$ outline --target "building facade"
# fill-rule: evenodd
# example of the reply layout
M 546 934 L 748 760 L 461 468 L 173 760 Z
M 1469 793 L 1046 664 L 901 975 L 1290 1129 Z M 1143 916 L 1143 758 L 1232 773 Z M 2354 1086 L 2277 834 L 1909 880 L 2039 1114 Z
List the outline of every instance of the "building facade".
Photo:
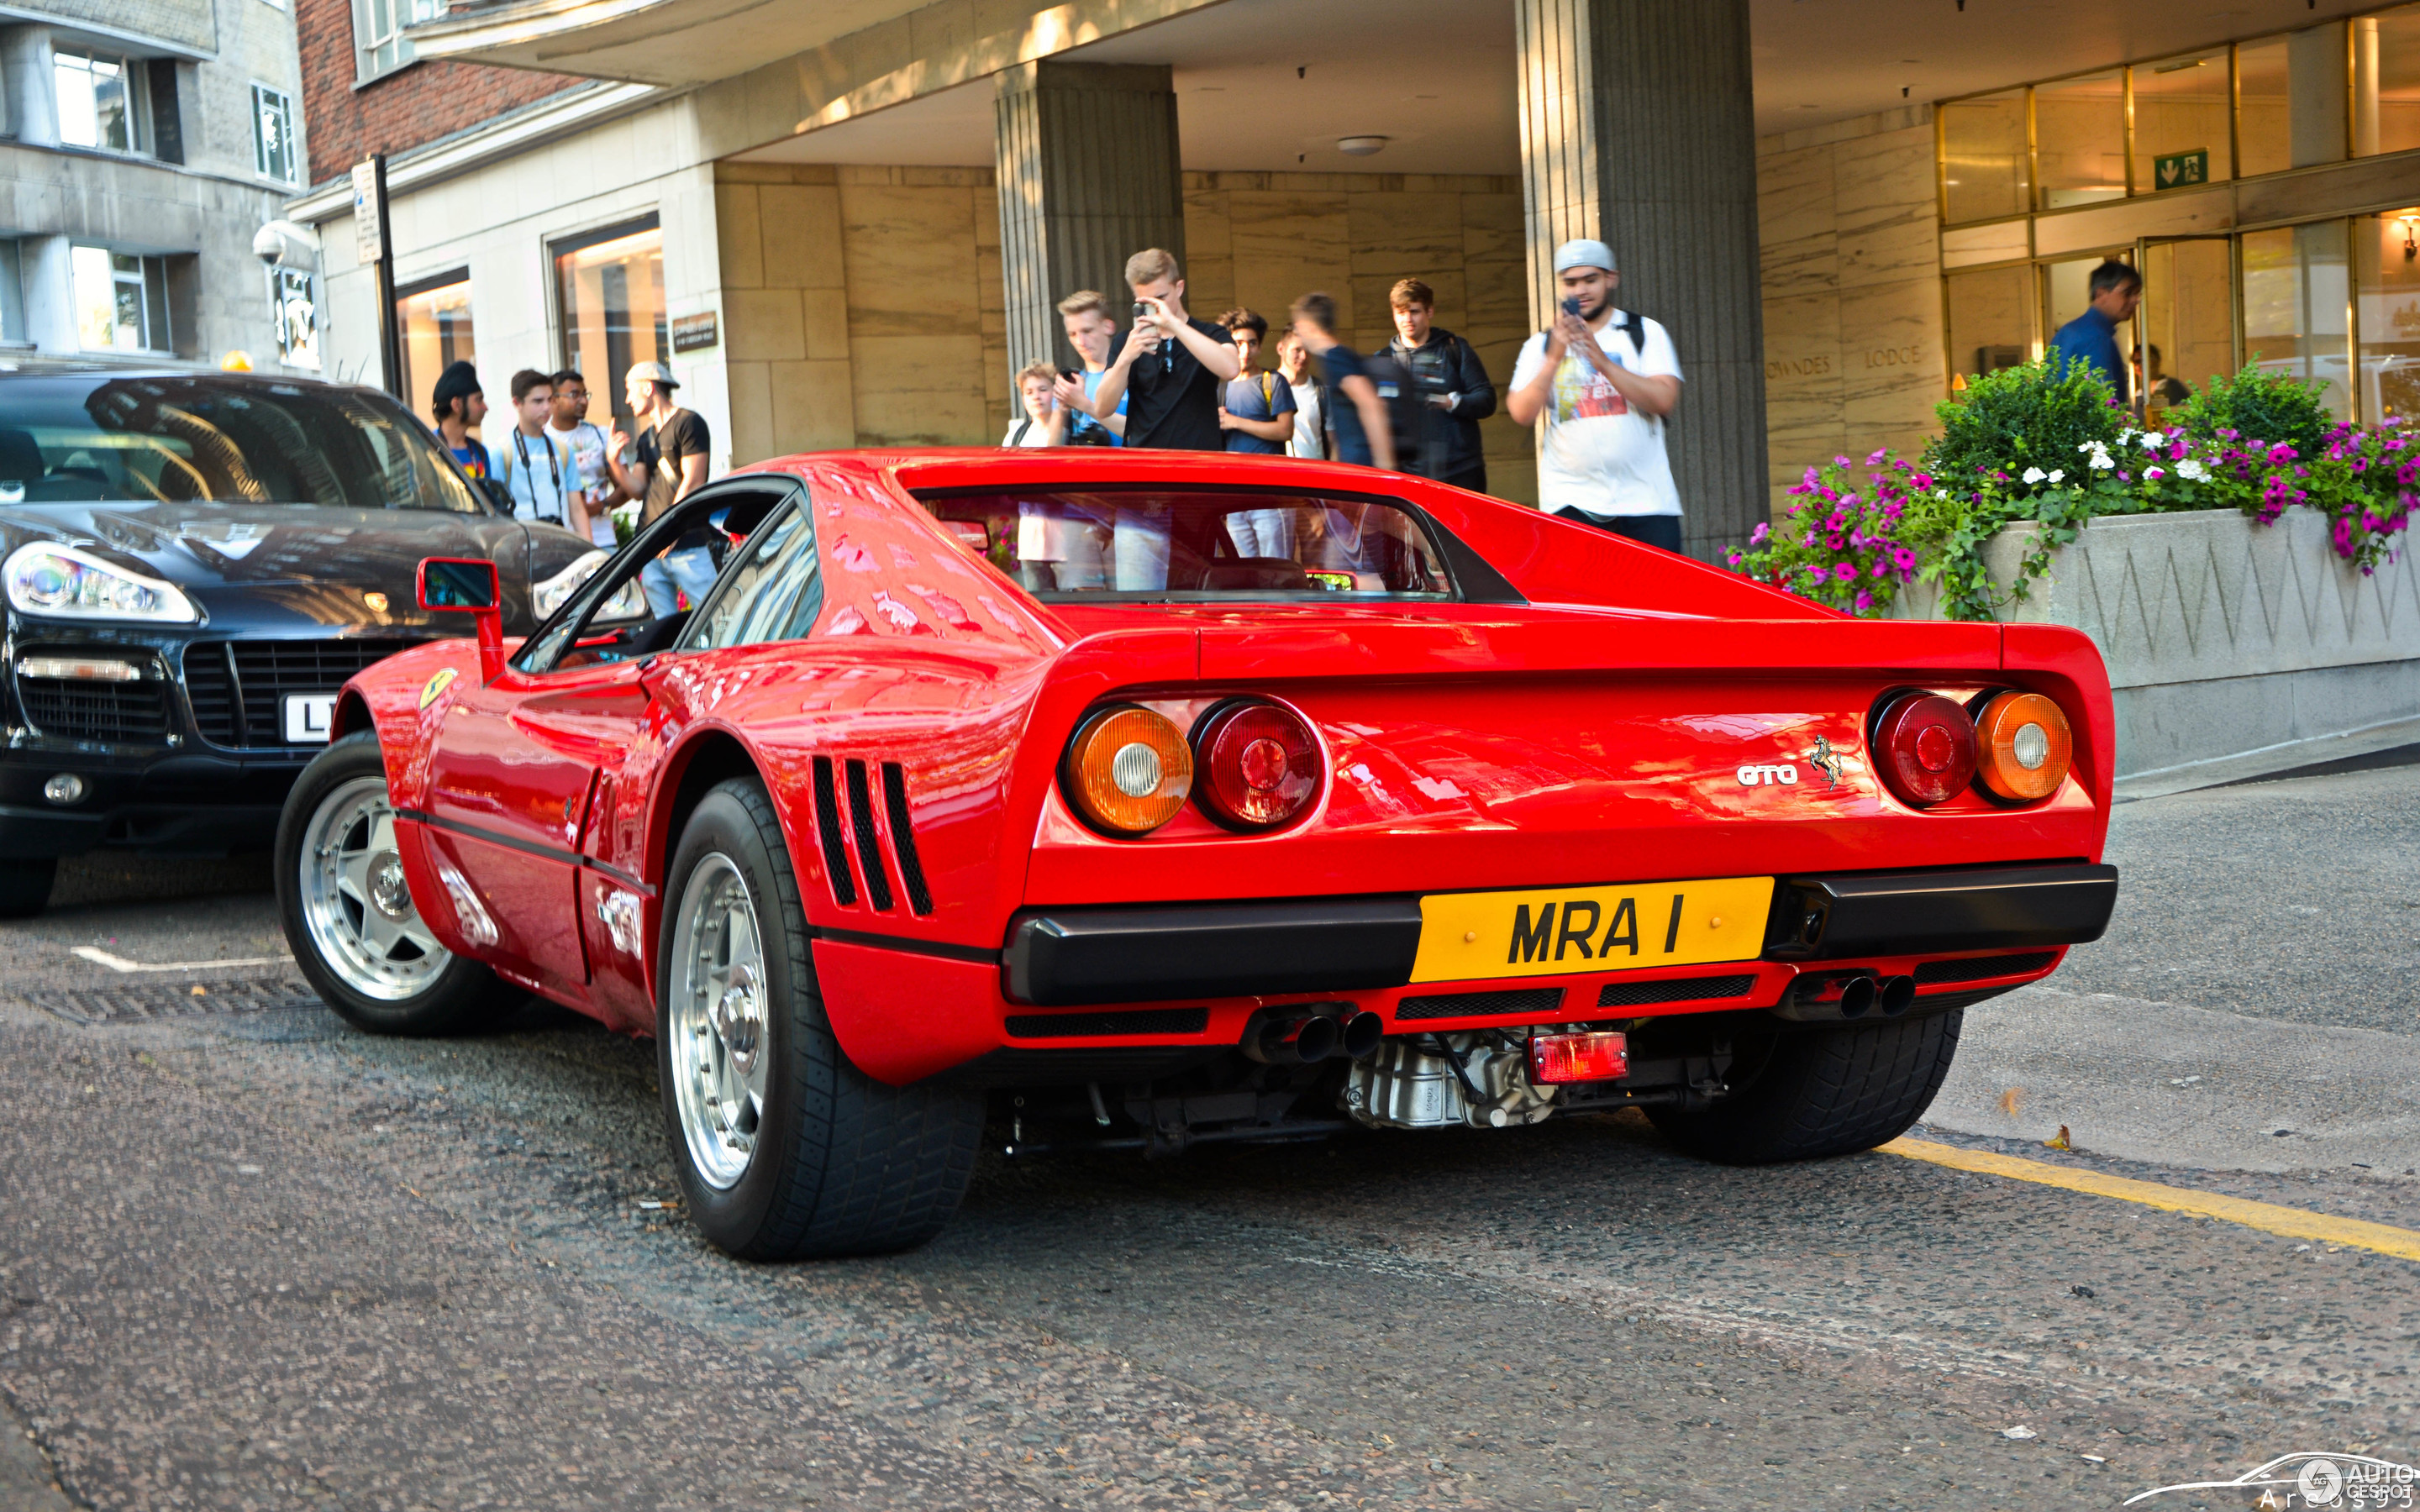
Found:
M 259 370 L 321 371 L 326 360 L 317 277 L 299 243 L 282 266 L 266 266 L 252 251 L 256 235 L 307 181 L 294 16 L 276 0 L 29 0 L 0 20 L 0 83 L 7 130 L 0 156 L 0 361 L 27 368 L 69 363 L 217 365 L 237 351 Z

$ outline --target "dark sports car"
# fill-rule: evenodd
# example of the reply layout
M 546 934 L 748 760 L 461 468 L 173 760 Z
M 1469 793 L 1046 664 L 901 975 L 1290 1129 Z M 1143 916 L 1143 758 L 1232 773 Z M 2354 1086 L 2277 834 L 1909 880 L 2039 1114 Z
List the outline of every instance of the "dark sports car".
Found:
M 508 518 L 395 400 L 376 390 L 255 375 L 113 370 L 0 377 L 0 579 L 5 579 L 7 691 L 0 699 L 0 917 L 37 913 L 45 903 L 59 857 L 107 845 L 152 855 L 210 855 L 266 848 L 287 787 L 328 735 L 328 711 L 345 680 L 382 656 L 462 629 L 458 617 L 431 616 L 415 606 L 413 569 L 427 555 L 480 557 L 497 564 L 506 623 L 533 628 L 606 558 L 567 530 Z

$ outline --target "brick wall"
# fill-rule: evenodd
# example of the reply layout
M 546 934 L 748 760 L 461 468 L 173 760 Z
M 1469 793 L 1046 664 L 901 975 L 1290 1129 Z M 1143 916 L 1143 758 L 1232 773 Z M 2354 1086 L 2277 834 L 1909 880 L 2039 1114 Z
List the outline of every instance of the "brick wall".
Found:
M 294 0 L 302 62 L 310 182 L 317 185 L 347 174 L 351 164 L 379 150 L 394 154 L 480 124 L 512 109 L 586 83 L 569 76 L 440 61 L 417 62 L 358 89 L 351 0 Z

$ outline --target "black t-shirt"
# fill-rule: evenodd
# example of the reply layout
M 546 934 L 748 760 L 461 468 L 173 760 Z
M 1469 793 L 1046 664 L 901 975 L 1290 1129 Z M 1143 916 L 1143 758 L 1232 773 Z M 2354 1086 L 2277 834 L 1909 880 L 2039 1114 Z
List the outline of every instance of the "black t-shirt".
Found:
M 672 504 L 679 489 L 684 457 L 707 455 L 710 442 L 708 426 L 700 417 L 685 409 L 676 409 L 659 425 L 649 427 L 639 435 L 633 448 L 636 463 L 646 471 L 648 481 L 640 523 L 651 521 Z
M 1361 356 L 1339 341 L 1316 359 L 1323 370 L 1327 393 L 1333 396 L 1326 418 L 1334 441 L 1332 455 L 1335 459 L 1367 466 L 1374 464 L 1374 455 L 1359 412 L 1351 395 L 1343 392 L 1342 385 L 1347 378 L 1368 377 Z
M 1217 422 L 1223 383 L 1180 342 L 1167 341 L 1158 352 L 1139 355 L 1127 373 L 1125 447 L 1225 451 L 1225 438 Z M 1225 329 L 1197 318 L 1187 319 L 1192 329 L 1216 342 L 1232 346 L 1232 335 Z M 1114 364 L 1130 332 L 1120 330 L 1112 339 L 1110 358 Z

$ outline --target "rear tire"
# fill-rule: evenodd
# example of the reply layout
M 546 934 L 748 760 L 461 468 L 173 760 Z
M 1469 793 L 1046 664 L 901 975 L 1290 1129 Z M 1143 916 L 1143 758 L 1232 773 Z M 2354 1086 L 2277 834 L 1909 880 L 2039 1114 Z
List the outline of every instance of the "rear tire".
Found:
M 0 863 L 0 918 L 21 918 L 36 917 L 45 909 L 55 878 L 58 863 L 55 857 L 10 859 Z
M 280 919 L 297 965 L 324 1003 L 359 1029 L 380 1035 L 434 1037 L 491 1025 L 522 996 L 477 960 L 452 954 L 434 940 L 404 882 L 393 847 L 393 819 L 380 750 L 374 733 L 364 732 L 337 740 L 312 761 L 296 780 L 280 817 L 274 845 L 274 872 Z
M 799 894 L 775 809 L 760 784 L 739 778 L 710 789 L 692 813 L 668 868 L 658 990 L 658 1059 L 668 1137 L 690 1215 L 707 1240 L 737 1257 L 759 1259 L 879 1255 L 919 1246 L 939 1232 L 955 1210 L 970 1180 L 986 1108 L 980 1093 L 923 1084 L 895 1088 L 875 1081 L 854 1067 L 836 1041 L 821 1002 Z
M 1918 1018 L 1776 1033 L 1760 1065 L 1745 1069 L 1746 1055 L 1734 1067 L 1732 1091 L 1709 1108 L 1694 1111 L 1654 1106 L 1646 1110 L 1655 1126 L 1686 1153 L 1725 1164 L 1748 1165 L 1823 1158 L 1870 1149 L 1903 1134 L 1928 1108 L 1950 1067 L 1962 1025 L 1962 1009 Z

